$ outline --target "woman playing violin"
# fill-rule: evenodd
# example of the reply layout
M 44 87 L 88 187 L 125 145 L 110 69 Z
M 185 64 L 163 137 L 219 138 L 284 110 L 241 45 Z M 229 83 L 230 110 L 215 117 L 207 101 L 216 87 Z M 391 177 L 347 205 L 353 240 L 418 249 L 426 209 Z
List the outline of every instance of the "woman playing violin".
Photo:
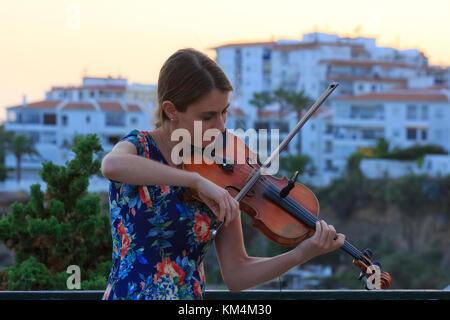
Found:
M 214 242 L 223 280 L 230 291 L 240 291 L 275 279 L 290 269 L 319 255 L 333 251 L 343 245 L 345 236 L 336 232 L 333 226 L 321 220 L 317 222 L 314 234 L 288 252 L 272 257 L 252 257 L 247 255 L 243 240 L 239 204 L 228 191 L 196 173 L 184 170 L 172 160 L 171 154 L 176 143 L 169 138 L 175 129 L 187 129 L 194 137 L 194 121 L 201 121 L 203 132 L 214 128 L 224 133 L 229 105 L 229 94 L 233 88 L 223 71 L 212 59 L 193 49 L 180 49 L 168 58 L 160 71 L 158 82 L 158 104 L 155 116 L 155 129 L 150 131 L 133 130 L 123 137 L 102 160 L 102 173 L 110 182 L 109 195 L 110 199 L 112 238 L 113 242 L 112 267 L 103 299 L 203 299 L 205 290 L 205 276 L 203 266 L 203 259 L 210 245 Z M 182 194 L 188 189 L 195 190 L 202 201 L 183 199 Z M 223 227 L 213 240 L 211 229 L 214 223 L 224 221 Z M 204 142 L 203 147 L 210 142 Z

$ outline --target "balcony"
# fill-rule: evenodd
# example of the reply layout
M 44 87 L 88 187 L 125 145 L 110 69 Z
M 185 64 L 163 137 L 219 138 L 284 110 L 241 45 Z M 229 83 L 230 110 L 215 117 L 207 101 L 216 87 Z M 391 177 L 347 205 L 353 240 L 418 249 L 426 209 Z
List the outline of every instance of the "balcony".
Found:
M 450 290 L 422 290 L 375 290 L 371 291 L 363 290 L 286 290 L 282 291 L 274 290 L 249 290 L 238 292 L 230 292 L 226 290 L 206 290 L 205 299 L 208 300 L 450 300 Z M 0 300 L 101 300 L 104 291 L 0 291 Z

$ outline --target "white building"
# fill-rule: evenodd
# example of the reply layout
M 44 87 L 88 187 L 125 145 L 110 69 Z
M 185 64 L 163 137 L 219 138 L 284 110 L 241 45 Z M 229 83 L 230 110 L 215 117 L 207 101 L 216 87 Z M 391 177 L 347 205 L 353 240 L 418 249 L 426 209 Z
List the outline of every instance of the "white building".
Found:
M 141 103 L 146 106 L 156 106 L 157 102 L 157 85 L 153 84 L 147 84 L 133 83 L 127 85 L 125 97 L 126 101 L 131 103 L 136 102 Z
M 333 178 L 338 176 L 343 172 L 348 156 L 362 148 L 375 147 L 377 138 L 384 138 L 390 143 L 390 147 L 406 148 L 415 145 L 439 145 L 447 151 L 450 151 L 450 91 L 445 89 L 415 89 L 399 89 L 378 93 L 341 97 L 335 99 L 331 111 L 332 116 L 325 122 L 321 117 L 315 117 L 304 126 L 305 148 L 305 153 L 312 157 L 322 175 L 322 183 L 326 184 Z M 318 143 L 319 152 L 312 148 L 313 143 Z M 316 128 L 327 126 L 319 131 L 315 132 Z
M 100 78 L 84 77 L 82 85 L 65 87 L 55 86 L 45 94 L 45 100 L 28 103 L 24 97 L 23 104 L 7 108 L 7 115 L 4 129 L 12 131 L 19 135 L 25 135 L 33 140 L 35 149 L 39 152 L 40 156 L 34 156 L 24 155 L 21 163 L 24 190 L 28 191 L 27 184 L 40 180 L 38 173 L 43 161 L 51 161 L 58 165 L 63 165 L 68 160 L 73 159 L 73 152 L 69 149 L 75 134 L 97 134 L 105 153 L 109 152 L 117 141 L 128 132 L 134 129 L 140 129 L 145 130 L 151 127 L 152 114 L 151 114 L 152 104 L 145 105 L 139 101 L 127 102 L 127 80 L 119 78 Z M 18 161 L 13 154 L 7 153 L 5 160 L 6 167 L 15 169 Z M 11 176 L 9 180 L 15 180 L 15 172 Z M 5 188 L 8 182 L 4 182 L 0 188 Z
M 315 101 L 333 80 L 340 85 L 321 108 L 322 113 L 310 119 L 301 132 L 290 144 L 297 146 L 297 137 L 302 139 L 302 152 L 311 157 L 318 176 L 309 177 L 314 183 L 325 184 L 341 173 L 348 156 L 360 147 L 372 146 L 379 136 L 393 142 L 392 146 L 406 147 L 416 142 L 429 144 L 435 142 L 448 150 L 448 140 L 437 138 L 446 137 L 448 126 L 431 116 L 436 112 L 442 112 L 445 119 L 449 107 L 445 90 L 440 92 L 439 87 L 446 87 L 448 76 L 448 68 L 429 68 L 427 57 L 417 49 L 402 50 L 376 46 L 376 38 L 342 38 L 337 35 L 313 32 L 303 35 L 301 40 L 285 40 L 237 43 L 229 43 L 213 47 L 217 52 L 216 60 L 228 76 L 235 89 L 231 96 L 232 104 L 247 116 L 244 120 L 246 128 L 285 128 L 288 133 L 297 122 L 293 112 L 280 117 L 278 112 L 259 110 L 249 103 L 255 93 L 272 92 L 281 87 L 286 90 L 303 91 Z M 430 119 L 403 119 L 407 111 L 412 118 L 415 111 L 421 117 L 428 112 Z M 432 87 L 428 92 L 424 92 L 424 87 Z M 290 148 L 289 152 L 296 152 L 296 148 Z M 426 121 L 426 129 L 422 126 Z
M 424 162 L 412 161 L 405 161 L 386 159 L 362 159 L 360 166 L 361 171 L 367 178 L 376 179 L 382 178 L 386 176 L 392 178 L 398 178 L 410 174 L 418 175 L 425 174 L 434 177 L 440 177 L 450 175 L 450 155 L 425 155 L 423 161 Z

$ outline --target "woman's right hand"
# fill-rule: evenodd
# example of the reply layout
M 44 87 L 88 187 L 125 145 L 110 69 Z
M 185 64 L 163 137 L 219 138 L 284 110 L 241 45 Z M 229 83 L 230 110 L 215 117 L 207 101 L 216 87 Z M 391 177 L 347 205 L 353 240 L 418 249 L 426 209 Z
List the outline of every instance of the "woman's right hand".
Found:
M 197 192 L 200 199 L 211 209 L 218 219 L 218 220 L 223 222 L 225 220 L 224 226 L 226 226 L 236 218 L 240 213 L 239 202 L 233 198 L 227 190 L 217 185 L 211 181 L 199 175 L 199 177 L 197 180 L 195 188 Z

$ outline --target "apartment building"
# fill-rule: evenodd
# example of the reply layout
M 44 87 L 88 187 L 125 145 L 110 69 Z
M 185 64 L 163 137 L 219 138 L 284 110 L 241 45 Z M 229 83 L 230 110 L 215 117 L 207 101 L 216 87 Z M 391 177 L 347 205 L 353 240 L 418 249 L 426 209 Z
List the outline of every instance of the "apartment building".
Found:
M 321 174 L 320 183 L 327 184 L 332 179 L 342 174 L 348 157 L 360 148 L 374 147 L 378 138 L 383 138 L 389 141 L 391 149 L 396 147 L 405 148 L 415 145 L 439 145 L 449 152 L 450 148 L 450 89 L 437 87 L 435 88 L 424 88 L 394 89 L 383 92 L 371 93 L 353 96 L 343 96 L 335 99 L 328 118 L 316 116 L 304 127 L 306 146 L 304 150 L 311 158 L 316 159 L 315 164 Z
M 446 140 L 434 138 L 440 136 L 445 137 L 445 125 L 427 119 L 427 130 L 416 127 L 410 127 L 413 123 L 403 123 L 401 117 L 403 111 L 409 109 L 411 118 L 415 109 L 417 114 L 426 113 L 441 112 L 446 113 L 448 109 L 448 102 L 445 91 L 448 82 L 449 68 L 429 66 L 427 57 L 418 49 L 399 50 L 394 48 L 377 46 L 375 38 L 358 37 L 354 38 L 342 37 L 332 34 L 314 32 L 303 35 L 302 40 L 286 39 L 271 41 L 228 43 L 212 47 L 217 51 L 216 60 L 226 73 L 235 89 L 231 96 L 234 106 L 240 109 L 246 116 L 244 120 L 246 128 L 283 128 L 288 132 L 297 124 L 296 113 L 286 113 L 281 116 L 276 110 L 277 106 L 269 106 L 264 110 L 259 110 L 250 103 L 254 93 L 274 91 L 279 88 L 298 91 L 302 90 L 315 101 L 331 82 L 339 82 L 339 86 L 321 107 L 322 111 L 311 118 L 291 144 L 298 145 L 296 139 L 301 139 L 302 152 L 311 157 L 316 169 L 316 177 L 309 177 L 319 184 L 325 184 L 342 172 L 347 158 L 359 147 L 374 145 L 377 137 L 383 137 L 389 140 L 394 138 L 392 146 L 406 147 L 416 142 L 423 143 L 435 142 L 448 149 Z M 396 113 L 387 115 L 392 110 L 404 110 Z M 297 148 L 290 148 L 289 152 L 297 153 Z M 396 127 L 392 124 L 399 121 L 403 124 Z M 424 88 L 431 88 L 427 94 L 423 93 Z M 401 95 L 399 90 L 405 90 L 408 92 Z M 419 100 L 415 101 L 417 94 L 420 90 Z M 444 88 L 442 93 L 435 88 Z
M 42 161 L 51 161 L 56 164 L 61 165 L 72 158 L 71 144 L 75 135 L 95 133 L 99 138 L 105 153 L 110 151 L 114 145 L 123 135 L 134 129 L 145 129 L 151 127 L 153 103 L 143 103 L 128 93 L 128 84 L 126 79 L 116 78 L 84 77 L 81 86 L 54 86 L 45 93 L 45 99 L 38 101 L 28 102 L 24 96 L 22 104 L 7 108 L 7 115 L 5 125 L 5 129 L 28 137 L 33 140 L 35 149 L 39 152 L 40 156 L 34 156 L 25 155 L 22 160 L 23 178 L 32 180 L 38 178 L 37 170 L 41 168 Z M 16 157 L 10 153 L 6 155 L 5 165 L 10 168 L 16 168 Z

